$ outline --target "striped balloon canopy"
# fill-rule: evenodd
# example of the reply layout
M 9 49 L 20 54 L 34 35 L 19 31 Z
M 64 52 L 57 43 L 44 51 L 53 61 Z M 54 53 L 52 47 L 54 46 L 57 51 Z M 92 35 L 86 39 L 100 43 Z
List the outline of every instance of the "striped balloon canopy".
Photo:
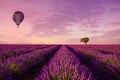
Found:
M 18 11 L 14 12 L 14 13 L 12 18 L 14 22 L 15 22 L 18 28 L 19 28 L 19 26 L 24 19 L 24 15 L 23 12 L 19 11 Z

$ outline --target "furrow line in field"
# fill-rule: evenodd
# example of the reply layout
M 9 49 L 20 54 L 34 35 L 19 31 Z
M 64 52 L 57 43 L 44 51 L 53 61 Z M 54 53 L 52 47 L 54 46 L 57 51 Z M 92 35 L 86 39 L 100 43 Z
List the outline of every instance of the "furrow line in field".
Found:
M 96 78 L 97 76 L 97 80 L 118 80 L 119 79 L 118 74 L 116 75 L 110 71 L 109 70 L 109 69 L 107 68 L 112 67 L 113 70 L 115 70 L 117 69 L 113 67 L 108 65 L 107 63 L 106 65 L 103 61 L 99 59 L 99 56 L 94 55 L 91 53 L 92 54 L 88 53 L 89 51 L 89 49 L 88 51 L 86 47 L 86 51 L 81 49 L 84 49 L 82 48 L 76 48 L 73 46 L 74 47 L 71 46 L 67 46 L 69 49 L 70 50 L 76 55 L 83 64 L 87 66 L 90 71 L 95 75 Z
M 62 46 L 56 53 L 53 58 L 52 58 L 48 64 L 48 65 L 45 66 L 35 79 L 36 80 L 95 80 L 95 79 L 92 75 L 92 74 L 85 66 L 81 64 L 79 60 L 66 46 Z
M 5 63 L 0 66 L 0 80 L 33 80 L 33 78 L 36 74 L 38 70 L 40 70 L 49 60 L 55 53 L 60 47 L 61 46 L 51 46 L 51 47 L 40 50 L 35 51 L 34 53 L 32 52 L 28 54 L 22 55 L 19 56 L 9 60 Z M 39 69 L 38 68 L 39 66 Z
M 40 48 L 39 46 L 35 48 L 34 47 L 29 49 L 24 49 L 23 47 L 23 50 L 19 50 L 19 49 L 15 51 L 11 52 L 6 51 L 8 52 L 6 53 L 7 52 L 3 52 L 3 53 L 4 54 L 0 53 L 0 62 L 3 63 L 7 61 L 7 59 L 17 57 L 18 56 L 27 54 L 38 50 L 50 47 L 51 46 L 44 46 Z M 14 50 L 14 49 L 13 48 L 13 50 Z

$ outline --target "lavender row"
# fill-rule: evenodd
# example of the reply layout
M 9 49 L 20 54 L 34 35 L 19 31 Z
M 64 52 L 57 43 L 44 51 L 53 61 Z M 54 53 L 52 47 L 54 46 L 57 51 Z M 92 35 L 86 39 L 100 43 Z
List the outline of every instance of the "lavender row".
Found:
M 91 49 L 91 50 L 87 48 L 83 48 L 78 46 L 68 46 L 72 51 L 76 53 L 76 54 L 83 63 L 88 66 L 95 75 L 98 76 L 98 80 L 101 80 L 106 79 L 111 80 L 116 79 L 114 80 L 120 79 L 119 75 L 120 71 L 119 69 L 120 67 L 119 57 L 111 54 L 106 55 L 99 52 L 95 50 Z M 103 75 L 104 74 L 106 75 Z
M 20 51 L 24 49 L 28 49 L 33 47 L 30 46 L 20 45 L 0 45 L 0 53 L 5 53 L 18 51 L 20 50 Z
M 24 78 L 22 77 L 28 74 L 27 72 L 39 64 L 40 64 L 41 67 L 45 61 L 46 63 L 46 58 L 49 58 L 50 55 L 53 55 L 54 51 L 55 51 L 60 47 L 58 46 L 54 46 L 40 50 L 37 50 L 28 54 L 26 54 L 14 57 L 8 59 L 7 62 L 6 62 L 2 64 L 0 64 L 0 80 L 19 80 L 19 78 Z
M 35 79 L 36 80 L 95 80 L 95 78 L 93 78 L 92 74 L 85 66 L 81 64 L 79 60 L 72 52 L 67 49 L 67 47 L 63 46 L 57 51 L 57 52 L 50 62 L 49 63 L 49 64 L 45 66 Z
M 82 44 L 82 47 L 87 48 L 91 48 L 99 51 L 106 54 L 120 54 L 120 45 L 85 45 L 83 46 Z
M 9 61 L 18 59 L 20 57 L 21 58 L 23 56 L 27 56 L 31 53 L 32 55 L 32 53 L 36 53 L 40 51 L 45 50 L 45 48 L 49 48 L 50 46 L 47 47 L 38 49 L 35 49 L 29 52 L 22 53 L 18 55 L 14 55 L 10 57 L 10 56 L 6 58 L 6 57 L 2 59 L 0 59 L 0 62 L 4 64 L 7 62 L 9 62 Z M 55 47 L 53 45 L 50 47 Z M 37 46 L 36 48 L 38 48 Z M 32 46 L 31 45 L 31 47 L 32 47 Z
M 0 56 L 2 54 L 11 53 L 24 52 L 28 50 L 32 50 L 39 49 L 46 47 L 53 46 L 51 45 L 0 45 Z
M 70 46 L 73 47 L 75 49 L 77 49 L 75 50 L 79 52 L 80 50 L 80 52 L 90 56 L 91 57 L 96 57 L 97 59 L 102 61 L 103 62 L 104 62 L 109 65 L 112 66 L 116 67 L 117 64 L 119 64 L 120 56 L 119 56 L 115 54 L 107 54 L 107 55 L 103 53 L 93 49 L 89 48 L 84 48 L 77 46 Z
M 93 46 L 91 47 L 102 52 L 107 53 L 120 54 L 120 45 L 106 45 L 102 46 Z
M 46 46 L 48 45 L 44 46 L 46 45 L 42 46 L 6 46 L 2 47 L 2 50 L 0 52 L 0 58 L 2 61 L 3 62 L 8 58 L 10 57 L 14 57 L 20 55 L 32 52 L 32 51 L 44 48 L 49 47 L 51 46 Z

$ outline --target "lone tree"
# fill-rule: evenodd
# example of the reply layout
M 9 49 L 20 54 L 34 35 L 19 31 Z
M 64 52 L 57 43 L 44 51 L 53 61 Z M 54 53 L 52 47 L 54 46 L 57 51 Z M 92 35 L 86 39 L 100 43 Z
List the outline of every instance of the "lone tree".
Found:
M 80 41 L 85 43 L 86 45 L 87 43 L 89 40 L 89 38 L 88 37 L 84 37 L 83 39 L 82 37 Z

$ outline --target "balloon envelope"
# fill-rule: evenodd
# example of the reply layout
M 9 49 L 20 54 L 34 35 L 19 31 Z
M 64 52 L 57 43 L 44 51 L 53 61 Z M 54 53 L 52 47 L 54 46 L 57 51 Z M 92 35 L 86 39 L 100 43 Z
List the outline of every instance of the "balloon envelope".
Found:
M 15 13 L 14 11 L 13 17 L 12 17 L 14 22 L 15 22 L 18 27 L 20 24 L 24 19 L 24 14 L 20 11 L 16 11 Z

